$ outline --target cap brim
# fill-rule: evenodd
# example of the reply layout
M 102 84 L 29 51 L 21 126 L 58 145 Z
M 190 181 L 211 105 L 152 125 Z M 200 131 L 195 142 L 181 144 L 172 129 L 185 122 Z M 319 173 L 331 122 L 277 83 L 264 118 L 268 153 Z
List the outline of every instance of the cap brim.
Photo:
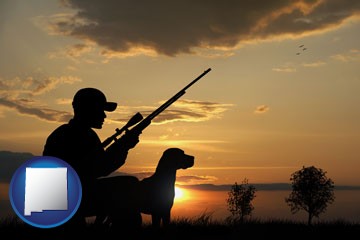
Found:
M 114 111 L 117 107 L 117 103 L 113 102 L 106 102 L 104 106 L 104 110 L 110 112 Z

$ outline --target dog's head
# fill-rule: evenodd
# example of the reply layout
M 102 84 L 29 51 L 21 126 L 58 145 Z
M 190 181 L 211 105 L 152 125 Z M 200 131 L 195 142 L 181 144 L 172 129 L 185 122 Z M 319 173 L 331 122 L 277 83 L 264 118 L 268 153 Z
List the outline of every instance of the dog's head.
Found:
M 163 169 L 163 168 L 168 169 L 176 170 L 181 169 L 186 169 L 192 167 L 194 164 L 194 156 L 189 155 L 185 153 L 182 149 L 178 148 L 169 148 L 163 152 L 163 154 L 159 162 L 158 167 L 158 168 Z

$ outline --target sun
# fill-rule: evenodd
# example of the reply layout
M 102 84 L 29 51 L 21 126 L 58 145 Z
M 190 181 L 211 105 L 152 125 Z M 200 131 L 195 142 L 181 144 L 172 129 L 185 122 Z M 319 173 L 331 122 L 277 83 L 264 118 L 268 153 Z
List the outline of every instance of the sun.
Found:
M 175 186 L 175 199 L 173 200 L 178 201 L 180 201 L 185 199 L 185 195 L 186 195 L 184 190 L 179 187 Z

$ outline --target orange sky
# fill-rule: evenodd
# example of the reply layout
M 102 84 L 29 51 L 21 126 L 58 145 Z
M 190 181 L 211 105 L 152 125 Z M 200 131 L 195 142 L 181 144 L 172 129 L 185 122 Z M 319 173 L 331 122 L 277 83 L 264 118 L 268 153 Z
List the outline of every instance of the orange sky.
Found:
M 137 174 L 153 171 L 162 153 L 166 148 L 175 146 L 196 157 L 194 168 L 178 171 L 179 182 L 191 184 L 202 183 L 218 184 L 240 182 L 246 177 L 250 183 L 289 182 L 290 175 L 304 166 L 314 165 L 326 171 L 336 184 L 360 185 L 360 110 L 359 106 L 360 98 L 359 42 L 360 36 L 359 12 L 360 8 L 358 1 L 321 0 L 317 1 L 170 1 L 144 1 L 140 4 L 112 0 L 106 4 L 101 1 L 42 1 L 6 0 L 0 2 L 0 150 L 41 155 L 46 138 L 57 127 L 72 117 L 71 100 L 78 88 L 90 86 L 103 90 L 109 100 L 118 102 L 119 108 L 109 115 L 103 129 L 97 132 L 103 140 L 112 134 L 137 112 L 147 115 L 209 67 L 213 70 L 188 90 L 184 96 L 156 118 L 140 137 L 140 143 L 131 152 L 126 163 L 119 171 Z M 10 163 L 2 161 L 4 168 Z

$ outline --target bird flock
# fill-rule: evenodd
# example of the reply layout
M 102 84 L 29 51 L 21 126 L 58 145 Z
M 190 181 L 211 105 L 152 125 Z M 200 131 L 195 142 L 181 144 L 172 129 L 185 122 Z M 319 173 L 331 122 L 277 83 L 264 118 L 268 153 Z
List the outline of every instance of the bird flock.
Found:
M 300 50 L 304 51 L 308 49 L 303 45 L 300 45 L 299 47 L 299 51 Z M 296 55 L 300 55 L 302 53 L 298 51 L 296 54 Z

